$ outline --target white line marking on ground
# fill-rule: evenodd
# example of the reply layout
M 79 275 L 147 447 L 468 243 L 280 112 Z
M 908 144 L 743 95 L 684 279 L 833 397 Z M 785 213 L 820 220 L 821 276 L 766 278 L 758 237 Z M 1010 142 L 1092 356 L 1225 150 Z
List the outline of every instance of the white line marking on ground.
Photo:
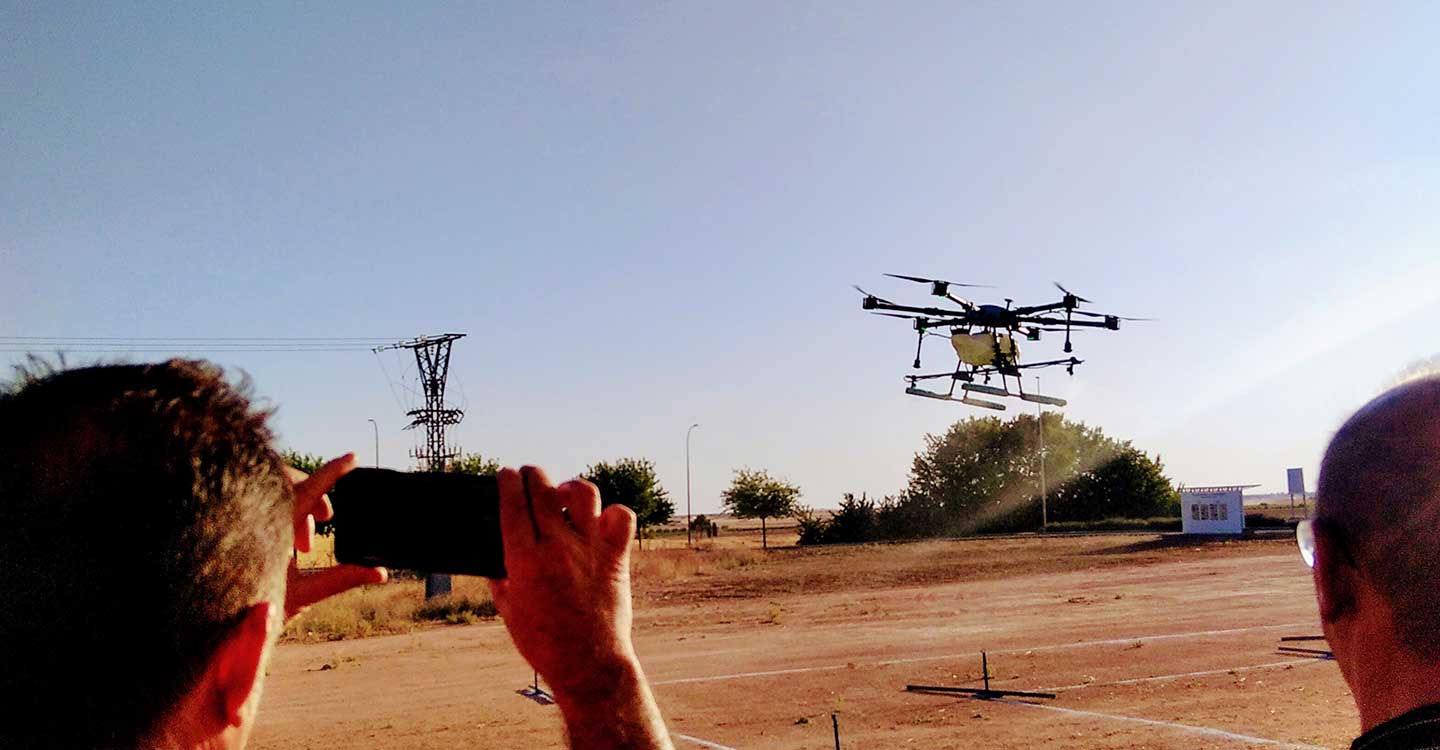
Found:
M 1038 651 L 1052 651 L 1079 648 L 1192 638 L 1311 626 L 1313 622 L 1303 622 L 1258 626 L 1096 640 L 1044 646 L 1014 648 L 990 651 L 991 654 L 1011 654 Z M 832 671 L 849 668 L 851 664 L 839 664 L 681 678 L 652 681 L 652 685 L 690 684 L 793 674 Z M 868 662 L 867 666 L 887 666 L 934 661 L 954 660 L 974 656 L 972 652 L 905 658 Z
M 1215 675 L 1318 663 L 1325 660 L 1313 658 L 1307 658 L 1236 667 L 1171 674 L 1106 682 L 1084 683 L 1064 686 L 1040 688 L 1039 692 L 1061 692 L 1088 688 L 1118 686 Z
M 658 680 L 651 682 L 652 686 L 710 682 L 801 673 L 807 673 L 845 669 L 850 665 L 833 665 L 770 670 L 719 675 Z
M 994 651 L 989 653 L 1004 654 L 1023 653 L 1027 651 L 1048 651 L 1082 647 L 1110 645 L 1122 645 L 1142 641 L 1160 641 L 1211 636 L 1227 635 L 1268 630 L 1315 626 L 1313 621 L 1304 622 L 1187 632 L 1123 638 L 1117 638 L 1026 648 L 1016 648 Z
M 1327 750 L 1321 746 L 1287 742 L 1245 735 L 1214 728 L 1120 715 L 1096 712 L 1044 704 L 1032 703 L 1016 700 L 1001 698 L 994 701 L 1009 704 L 1071 715 L 1112 720 L 1173 729 L 1193 734 L 1197 734 L 1254 744 L 1260 744 L 1285 748 L 1292 750 Z
M 693 743 L 697 745 L 715 750 L 738 750 L 725 745 L 712 742 L 683 734 L 674 734 L 673 737 Z

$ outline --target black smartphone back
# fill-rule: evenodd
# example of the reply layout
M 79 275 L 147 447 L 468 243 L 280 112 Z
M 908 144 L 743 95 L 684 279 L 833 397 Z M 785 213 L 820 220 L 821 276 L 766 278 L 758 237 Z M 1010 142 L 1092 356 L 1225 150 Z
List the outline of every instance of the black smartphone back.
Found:
M 356 468 L 340 479 L 331 491 L 336 561 L 344 563 L 421 571 L 505 578 L 505 571 L 499 517 L 499 495 L 496 477 L 461 474 L 404 472 L 382 469 Z

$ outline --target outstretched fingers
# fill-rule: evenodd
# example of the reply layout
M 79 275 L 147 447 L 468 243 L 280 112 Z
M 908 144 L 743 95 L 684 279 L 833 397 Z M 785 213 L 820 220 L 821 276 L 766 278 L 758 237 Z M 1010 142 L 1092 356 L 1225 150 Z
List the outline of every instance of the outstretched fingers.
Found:
M 542 535 L 533 504 L 530 488 L 526 485 L 526 478 L 517 470 L 506 468 L 497 473 L 497 481 L 500 498 L 500 513 L 502 541 L 506 554 L 507 570 L 511 565 L 512 551 L 519 552 L 528 550 L 541 542 Z M 523 555 L 513 555 L 517 560 Z
M 571 526 L 581 537 L 589 537 L 594 533 L 599 521 L 601 502 L 597 488 L 590 482 L 578 479 L 565 482 L 556 488 L 556 496 L 563 508 Z
M 324 464 L 313 474 L 296 483 L 294 489 L 297 514 L 308 513 L 320 521 L 329 520 L 333 515 L 333 509 L 326 494 L 340 478 L 355 468 L 358 463 L 354 453 L 348 453 Z

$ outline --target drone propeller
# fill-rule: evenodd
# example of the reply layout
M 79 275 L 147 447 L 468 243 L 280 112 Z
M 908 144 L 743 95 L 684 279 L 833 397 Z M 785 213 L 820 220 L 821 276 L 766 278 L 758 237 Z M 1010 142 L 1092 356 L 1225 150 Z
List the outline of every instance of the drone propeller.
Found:
M 1123 316 L 1108 315 L 1094 312 L 1077 310 L 1071 310 L 1070 314 L 1081 316 L 1086 316 L 1100 318 L 1115 318 L 1119 320 L 1132 321 L 1154 321 L 1154 318 L 1127 317 Z
M 962 287 L 991 288 L 985 285 L 980 285 L 956 283 L 943 280 L 886 273 L 885 276 L 921 283 L 925 283 L 931 285 L 931 295 L 939 297 L 943 297 L 958 305 L 968 311 L 973 311 L 977 309 L 975 303 L 967 299 L 955 295 L 950 292 L 951 287 Z
M 917 283 L 938 284 L 946 286 L 950 286 L 970 288 L 995 288 L 992 286 L 951 282 L 943 280 L 888 273 L 882 274 L 889 277 L 912 281 Z
M 1058 282 L 1051 282 L 1063 293 L 1068 296 L 1073 298 L 1078 301 L 1088 303 L 1093 301 L 1074 294 L 1067 289 Z
M 889 304 L 895 304 L 889 300 L 882 298 L 868 292 L 857 285 L 852 285 L 852 287 L 866 297 L 875 299 L 875 300 Z

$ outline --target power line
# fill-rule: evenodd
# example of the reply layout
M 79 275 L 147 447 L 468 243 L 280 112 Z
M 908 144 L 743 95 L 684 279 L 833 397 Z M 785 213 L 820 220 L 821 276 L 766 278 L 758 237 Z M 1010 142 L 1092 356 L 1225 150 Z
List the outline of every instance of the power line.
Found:
M 370 347 L 339 347 L 321 348 L 313 347 L 267 348 L 174 347 L 166 348 L 110 348 L 106 349 L 90 348 L 33 346 L 24 348 L 6 348 L 0 345 L 0 353 L 43 353 L 52 349 L 63 353 L 94 354 L 110 353 L 119 354 L 164 353 L 299 353 L 322 352 L 348 352 L 361 353 L 370 351 Z
M 185 336 L 163 337 L 139 336 L 0 336 L 0 353 L 24 353 L 52 351 L 83 354 L 209 353 L 258 353 L 355 352 L 370 350 L 393 339 L 382 337 L 265 337 Z
M 64 341 L 87 342 L 160 342 L 183 341 L 214 342 L 370 342 L 385 343 L 395 341 L 394 337 L 167 337 L 162 337 L 60 336 L 0 336 L 0 341 Z

